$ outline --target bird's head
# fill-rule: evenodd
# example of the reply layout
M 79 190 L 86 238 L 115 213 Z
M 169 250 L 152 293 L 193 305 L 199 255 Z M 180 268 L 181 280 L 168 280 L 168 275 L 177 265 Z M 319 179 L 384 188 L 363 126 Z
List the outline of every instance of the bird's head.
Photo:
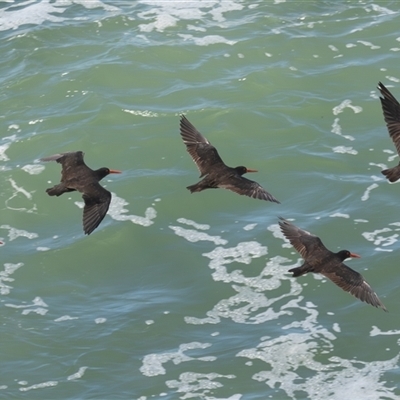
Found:
M 258 172 L 258 171 L 254 169 L 250 169 L 243 166 L 239 166 L 234 168 L 240 176 L 241 175 L 242 175 L 246 173 L 253 172 Z
M 118 174 L 122 173 L 122 171 L 110 169 L 106 167 L 104 167 L 95 171 L 97 176 L 98 176 L 100 181 L 102 179 L 106 176 L 110 174 Z
M 351 252 L 347 250 L 342 250 L 337 253 L 337 254 L 342 260 L 342 261 L 349 258 L 361 258 L 361 256 L 357 254 Z

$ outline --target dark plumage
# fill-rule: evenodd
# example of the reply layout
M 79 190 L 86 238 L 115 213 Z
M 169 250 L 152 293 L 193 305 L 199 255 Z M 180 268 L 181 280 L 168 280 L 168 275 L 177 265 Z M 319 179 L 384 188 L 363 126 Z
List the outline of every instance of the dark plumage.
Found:
M 289 270 L 295 277 L 303 275 L 309 272 L 320 273 L 329 279 L 344 290 L 361 300 L 375 307 L 379 307 L 386 311 L 388 311 L 376 294 L 365 280 L 361 274 L 343 264 L 344 260 L 351 257 L 359 258 L 359 255 L 352 253 L 347 250 L 342 250 L 336 253 L 332 252 L 325 247 L 319 237 L 297 227 L 285 219 L 280 218 L 279 225 L 284 235 L 290 242 L 303 258 L 305 262 L 301 266 Z
M 228 189 L 241 195 L 245 195 L 254 198 L 279 203 L 279 201 L 256 182 L 245 178 L 242 175 L 248 172 L 258 172 L 255 170 L 249 169 L 243 166 L 239 166 L 234 168 L 229 167 L 223 162 L 216 149 L 188 120 L 183 114 L 180 121 L 180 133 L 188 151 L 201 173 L 200 178 L 204 177 L 202 180 L 195 184 L 187 187 L 192 193 L 211 188 L 221 188 Z
M 380 97 L 384 118 L 391 138 L 396 148 L 398 154 L 400 155 L 400 104 L 396 99 L 384 85 L 379 81 L 378 87 L 383 97 Z M 381 171 L 386 177 L 390 182 L 396 182 L 400 177 L 400 162 L 397 166 Z
M 85 204 L 83 212 L 83 227 L 85 234 L 90 234 L 97 228 L 107 213 L 111 199 L 111 193 L 102 187 L 98 182 L 110 173 L 121 173 L 121 171 L 115 170 L 111 170 L 108 168 L 101 168 L 97 170 L 93 170 L 86 165 L 83 159 L 84 153 L 81 151 L 56 154 L 49 157 L 42 158 L 41 161 L 56 161 L 62 165 L 61 182 L 53 187 L 45 191 L 51 196 L 59 196 L 66 192 L 77 191 L 83 193 L 82 197 Z

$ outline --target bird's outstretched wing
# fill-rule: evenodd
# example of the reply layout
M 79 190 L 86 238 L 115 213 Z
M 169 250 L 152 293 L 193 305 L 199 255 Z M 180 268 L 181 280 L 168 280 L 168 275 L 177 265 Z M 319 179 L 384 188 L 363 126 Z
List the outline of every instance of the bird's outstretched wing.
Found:
M 396 148 L 398 154 L 400 155 L 400 104 L 387 88 L 379 81 L 378 87 L 383 97 L 380 97 L 380 99 L 383 111 L 384 119 L 387 125 L 388 130 L 391 138 Z
M 95 183 L 85 190 L 83 197 L 85 205 L 83 212 L 83 228 L 84 232 L 88 235 L 94 231 L 98 226 L 104 218 L 109 208 L 111 200 L 111 193 L 105 189 L 99 184 Z
M 365 280 L 361 274 L 342 263 L 328 271 L 321 271 L 321 274 L 325 276 L 341 288 L 354 296 L 360 300 L 378 308 L 382 308 L 384 311 L 388 311 L 385 307 L 371 287 Z
M 248 179 L 244 177 L 238 175 L 236 176 L 230 176 L 228 181 L 224 182 L 219 184 L 218 187 L 230 190 L 238 194 L 243 195 L 257 199 L 280 203 L 276 198 L 264 189 L 261 185 L 254 181 Z
M 223 162 L 216 149 L 188 120 L 183 114 L 180 121 L 180 133 L 188 151 L 199 170 L 201 174 L 201 177 L 209 173 L 212 168 L 216 165 L 225 165 Z

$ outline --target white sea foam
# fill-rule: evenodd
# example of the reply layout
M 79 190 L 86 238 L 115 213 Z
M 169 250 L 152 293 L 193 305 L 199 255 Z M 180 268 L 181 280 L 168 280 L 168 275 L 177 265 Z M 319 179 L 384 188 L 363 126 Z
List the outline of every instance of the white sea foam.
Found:
M 371 337 L 378 336 L 387 336 L 391 335 L 400 336 L 400 330 L 395 330 L 383 331 L 379 328 L 376 326 L 372 326 L 372 331 L 371 329 L 370 335 Z
M 33 120 L 29 121 L 29 125 L 34 125 L 38 123 L 43 122 L 43 119 L 35 119 L 37 120 Z
M 249 224 L 243 227 L 243 230 L 248 231 L 253 230 L 257 225 L 257 223 L 252 223 L 254 224 Z
M 395 11 L 389 9 L 389 8 L 384 7 L 380 6 L 382 5 L 374 4 L 369 5 L 371 6 L 372 10 L 377 12 L 381 14 L 382 15 L 389 15 L 396 14 L 397 12 L 397 10 Z
M 342 154 L 346 154 L 357 155 L 358 153 L 359 152 L 352 147 L 341 146 L 337 146 L 332 148 L 333 152 Z
M 359 113 L 362 111 L 362 107 L 360 106 L 356 106 L 352 105 L 352 101 L 348 99 L 347 99 L 337 106 L 334 107 L 333 110 L 332 109 L 334 115 L 337 115 L 341 113 L 347 108 L 348 108 L 354 111 L 354 113 Z
M 23 387 L 19 389 L 21 392 L 25 392 L 30 390 L 47 388 L 49 387 L 53 387 L 58 385 L 58 382 L 56 381 L 45 381 L 47 382 L 40 383 L 25 387 Z
M 67 377 L 67 381 L 74 380 L 82 378 L 85 372 L 88 368 L 89 367 L 85 366 L 79 368 L 78 372 L 75 373 Z
M 30 192 L 26 190 L 22 187 L 17 185 L 16 181 L 14 181 L 11 177 L 7 180 L 10 182 L 11 186 L 14 190 L 12 195 L 5 202 L 6 205 L 8 209 L 18 211 L 24 211 L 28 213 L 31 213 L 37 211 L 37 209 L 36 204 L 32 203 L 33 198 L 32 193 L 34 193 L 34 191 Z M 32 207 L 31 208 L 25 207 L 12 207 L 9 203 L 13 203 L 13 199 L 20 197 L 18 196 L 21 195 L 29 201 L 24 200 L 28 204 Z
M 15 228 L 8 225 L 2 225 L 1 224 L 0 229 L 4 229 L 8 230 L 8 237 L 10 241 L 12 241 L 20 237 L 25 237 L 29 239 L 33 239 L 38 237 L 38 234 L 33 232 L 29 232 L 24 230 Z
M 203 361 L 213 361 L 217 358 L 213 357 L 191 357 L 185 354 L 186 351 L 197 349 L 203 349 L 207 348 L 212 345 L 208 343 L 192 342 L 179 345 L 179 349 L 176 351 L 161 353 L 147 354 L 143 359 L 142 366 L 139 368 L 143 375 L 150 377 L 152 376 L 163 375 L 167 373 L 163 365 L 169 362 L 173 362 L 176 366 L 181 363 L 190 361 L 194 360 Z
M 346 218 L 346 219 L 350 218 L 350 215 L 348 214 L 346 214 L 338 212 L 336 213 L 330 214 L 329 217 L 336 218 L 334 217 L 339 218 Z
M 32 300 L 32 304 L 25 304 L 19 305 L 8 303 L 4 305 L 11 308 L 22 309 L 22 315 L 27 315 L 31 313 L 35 313 L 39 315 L 45 315 L 48 311 L 48 306 L 41 298 L 37 296 Z
M 25 25 L 41 25 L 47 21 L 60 23 L 72 20 L 79 20 L 81 17 L 68 18 L 60 15 L 65 15 L 65 12 L 69 7 L 79 5 L 87 9 L 102 8 L 109 13 L 119 13 L 120 9 L 116 7 L 106 4 L 99 0 L 56 0 L 51 2 L 48 0 L 42 0 L 38 2 L 26 1 L 23 8 L 19 3 L 16 7 L 14 4 L 4 7 L 0 11 L 0 31 L 10 30 L 11 29 L 15 30 Z
M 53 321 L 57 322 L 61 322 L 71 320 L 80 319 L 77 317 L 72 317 L 68 315 L 64 315 L 64 316 L 58 318 Z
M 198 325 L 207 324 L 217 324 L 224 318 L 232 319 L 235 323 L 258 324 L 277 319 L 281 316 L 289 313 L 283 305 L 277 311 L 274 307 L 275 303 L 282 304 L 286 298 L 290 298 L 285 304 L 289 304 L 294 296 L 298 296 L 302 289 L 300 285 L 296 280 L 292 280 L 287 274 L 288 265 L 283 266 L 282 262 L 286 264 L 289 260 L 279 256 L 274 257 L 269 260 L 263 270 L 256 276 L 249 277 L 241 270 L 237 269 L 229 272 L 223 264 L 232 262 L 249 263 L 248 257 L 260 256 L 265 251 L 259 251 L 246 255 L 234 249 L 228 249 L 225 254 L 219 250 L 206 254 L 211 260 L 209 266 L 216 271 L 212 275 L 215 280 L 230 283 L 232 288 L 237 293 L 227 299 L 222 299 L 208 312 L 206 318 L 185 316 L 185 323 Z M 281 287 L 283 279 L 290 282 L 290 289 L 284 295 L 275 295 L 272 291 Z M 246 247 L 245 244 L 239 244 L 243 251 Z M 236 255 L 236 259 L 231 259 L 232 255 Z
M 221 318 L 229 318 L 236 322 L 256 324 L 275 319 L 288 312 L 273 309 L 274 303 L 288 296 L 299 295 L 301 288 L 297 281 L 292 281 L 292 290 L 282 296 L 269 296 L 264 292 L 278 289 L 281 285 L 281 279 L 289 279 L 286 273 L 286 268 L 282 268 L 282 263 L 287 263 L 289 259 L 277 256 L 268 261 L 262 272 L 255 276 L 249 276 L 241 270 L 230 266 L 228 271 L 227 265 L 233 264 L 238 265 L 242 264 L 249 265 L 253 259 L 265 256 L 268 252 L 267 247 L 253 241 L 254 242 L 242 242 L 233 247 L 227 248 L 217 247 L 210 252 L 202 255 L 210 259 L 209 266 L 213 271 L 212 276 L 214 280 L 229 283 L 236 294 L 227 299 L 220 300 L 212 309 L 207 312 L 207 316 L 202 318 L 186 316 L 185 321 L 190 324 L 215 324 L 220 322 Z
M 377 163 L 369 162 L 369 165 L 373 166 L 377 166 L 378 168 L 383 169 L 387 168 L 387 166 L 385 164 L 381 163 Z
M 392 76 L 386 76 L 387 79 L 393 82 L 399 83 L 400 81 L 400 79 Z
M 194 228 L 202 230 L 206 230 L 210 229 L 210 225 L 206 224 L 201 224 L 197 223 L 194 221 L 184 218 L 180 218 L 176 220 L 178 221 L 177 222 L 191 226 L 196 227 Z
M 158 117 L 159 115 L 160 114 L 147 110 L 135 110 L 123 109 L 124 112 L 129 113 L 133 115 L 138 115 L 144 117 Z
M 354 141 L 355 139 L 354 137 L 350 135 L 346 135 L 342 134 L 342 130 L 340 125 L 339 123 L 340 119 L 339 118 L 335 118 L 333 125 L 332 123 L 332 128 L 331 132 L 343 137 L 343 138 L 347 139 L 351 141 Z
M 367 47 L 369 47 L 373 50 L 380 49 L 380 46 L 375 45 L 370 42 L 361 40 L 358 40 L 357 42 Z
M 41 173 L 45 168 L 45 166 L 44 165 L 36 164 L 28 164 L 22 167 L 21 168 L 21 169 L 31 175 L 37 175 Z
M 35 249 L 38 251 L 43 251 L 41 252 L 48 251 L 51 249 L 48 247 L 44 247 L 40 246 Z
M 365 201 L 369 199 L 370 192 L 374 189 L 378 187 L 379 187 L 379 185 L 375 183 L 368 186 L 368 187 L 365 191 L 361 198 L 362 201 Z
M 203 37 L 195 37 L 194 35 L 190 34 L 178 34 L 178 36 L 182 38 L 185 41 L 190 41 L 199 46 L 206 46 L 214 44 L 222 43 L 227 44 L 232 46 L 233 45 L 237 43 L 237 41 L 229 40 L 220 35 L 207 35 Z M 239 54 L 239 58 L 244 58 L 240 56 Z
M 14 279 L 10 277 L 15 271 L 24 265 L 22 262 L 14 264 L 10 263 L 5 263 L 4 266 L 4 271 L 0 271 L 0 294 L 3 295 L 8 295 L 13 287 L 6 283 L 5 282 L 9 283 L 14 281 Z
M 267 369 L 253 375 L 253 380 L 265 382 L 271 388 L 275 388 L 279 383 L 279 388 L 287 393 L 289 398 L 297 398 L 296 393 L 303 391 L 307 394 L 307 399 L 330 399 L 334 400 L 349 399 L 378 399 L 382 398 L 395 400 L 399 397 L 393 393 L 393 389 L 386 386 L 386 380 L 382 379 L 385 373 L 397 368 L 399 356 L 383 361 L 365 362 L 358 359 L 349 360 L 334 356 L 329 358 L 330 366 L 325 365 L 314 359 L 314 353 L 320 353 L 321 349 L 317 343 L 322 344 L 324 338 L 315 334 L 316 340 L 295 342 L 294 338 L 285 336 L 281 338 L 284 342 L 266 343 L 264 348 L 260 345 L 252 351 L 242 352 L 237 355 L 253 358 L 260 358 L 268 364 Z M 304 379 L 301 369 L 307 369 L 307 379 Z M 264 353 L 268 353 L 263 359 Z
M 222 245 L 227 243 L 228 241 L 224 239 L 223 239 L 219 236 L 212 236 L 204 232 L 200 232 L 196 230 L 183 228 L 184 227 L 170 225 L 169 228 L 174 231 L 175 234 L 179 236 L 184 237 L 187 241 L 192 242 L 205 241 L 209 241 L 214 243 L 217 245 L 222 244 Z
M 167 380 L 166 383 L 167 387 L 174 389 L 179 393 L 187 393 L 188 397 L 184 396 L 180 398 L 192 398 L 194 395 L 198 398 L 205 398 L 209 400 L 224 400 L 220 398 L 210 397 L 207 394 L 216 389 L 225 386 L 219 381 L 221 378 L 228 379 L 233 379 L 237 377 L 234 375 L 224 375 L 217 373 L 205 373 L 185 372 L 181 373 L 178 380 Z M 242 395 L 234 395 L 225 400 L 231 400 L 240 399 Z
M 399 223 L 392 223 L 388 225 L 396 226 L 396 228 L 387 227 L 375 230 L 371 232 L 363 232 L 362 235 L 365 239 L 371 242 L 376 246 L 380 246 L 385 247 L 391 246 L 398 241 L 399 234 L 393 232 L 400 231 L 400 229 L 398 226 Z
M 139 25 L 139 29 L 143 32 L 150 32 L 154 31 L 163 32 L 167 29 L 176 27 L 177 23 L 181 20 L 198 22 L 206 19 L 210 22 L 214 21 L 214 25 L 221 26 L 222 23 L 226 23 L 225 13 L 242 10 L 245 7 L 240 2 L 232 0 L 226 0 L 222 2 L 216 0 L 212 0 L 200 3 L 194 2 L 169 1 L 155 0 L 140 0 L 138 3 L 149 6 L 149 9 L 138 13 L 138 17 L 143 21 L 148 21 Z
M 12 142 L 10 142 L 0 145 L 0 161 L 8 161 L 9 159 L 5 152 L 10 147 L 11 143 Z

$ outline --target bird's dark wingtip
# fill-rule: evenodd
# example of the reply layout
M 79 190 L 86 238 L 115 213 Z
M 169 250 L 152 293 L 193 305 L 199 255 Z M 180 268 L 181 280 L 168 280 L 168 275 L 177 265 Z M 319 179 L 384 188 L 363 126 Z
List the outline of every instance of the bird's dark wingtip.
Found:
M 250 197 L 257 198 L 261 200 L 263 200 L 278 203 L 276 204 L 281 204 L 279 200 L 277 200 L 274 196 L 267 192 L 263 190 L 262 192 L 254 193 L 252 197 L 251 195 Z M 243 194 L 247 194 L 248 195 L 247 193 L 243 193 Z
M 283 226 L 285 224 L 290 224 L 290 222 L 286 219 L 280 216 L 278 216 L 279 221 L 279 225 Z
M 397 165 L 397 166 L 383 170 L 381 172 L 389 181 L 393 183 L 400 179 L 400 165 Z

